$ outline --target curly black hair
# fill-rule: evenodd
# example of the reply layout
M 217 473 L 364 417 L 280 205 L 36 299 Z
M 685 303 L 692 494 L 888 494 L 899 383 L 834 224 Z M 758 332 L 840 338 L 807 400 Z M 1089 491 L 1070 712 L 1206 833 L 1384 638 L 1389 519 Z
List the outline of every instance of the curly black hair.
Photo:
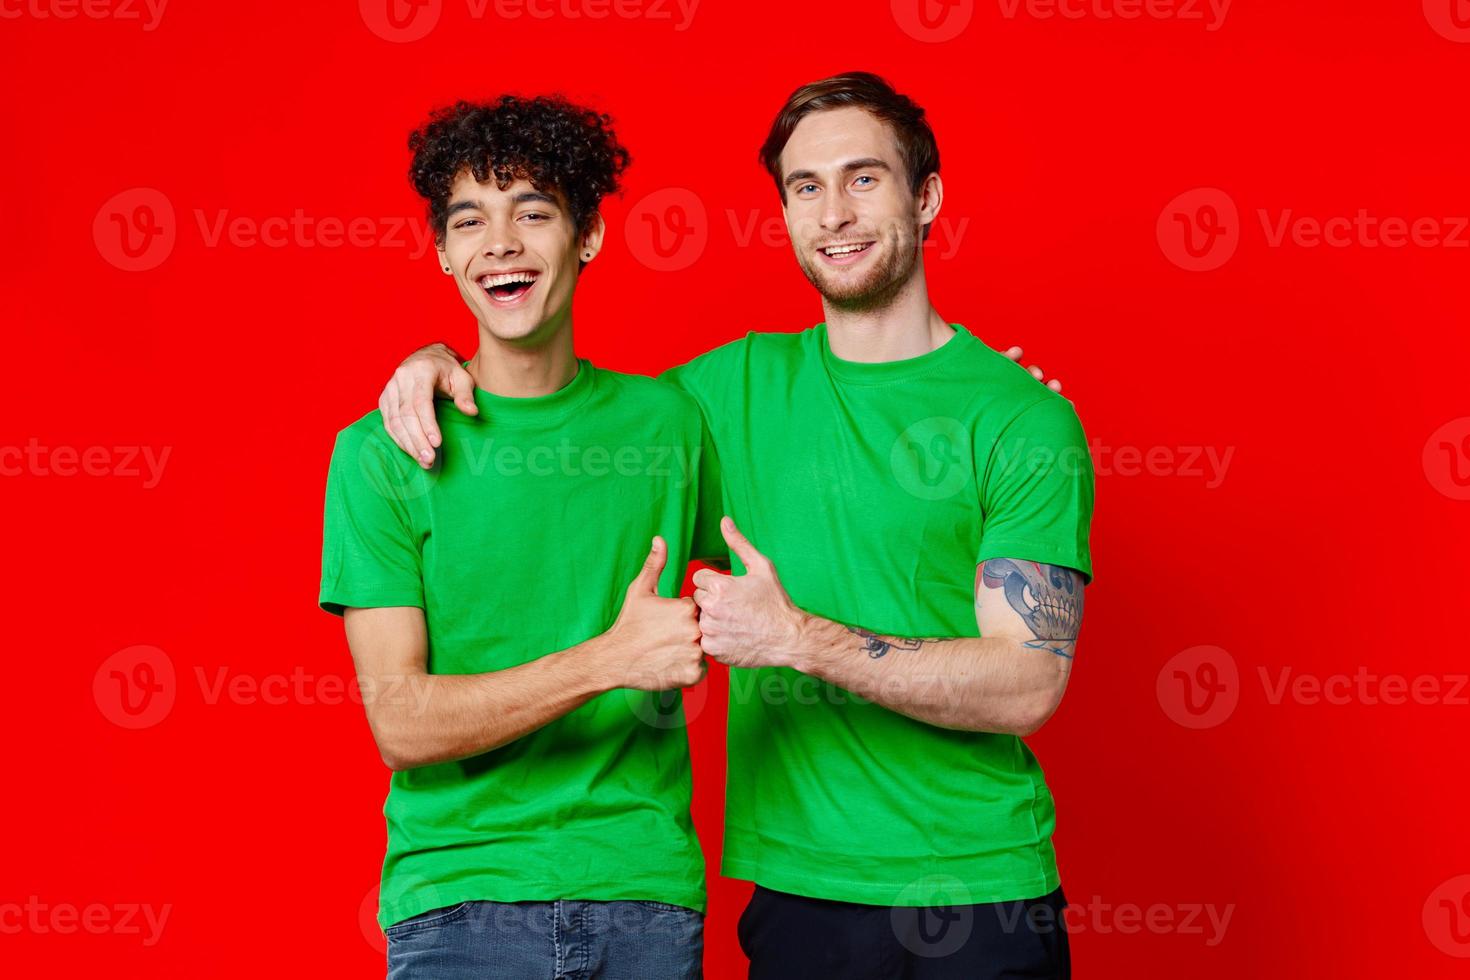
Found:
M 526 179 L 540 191 L 556 190 L 565 198 L 578 231 L 585 231 L 603 197 L 620 189 L 619 178 L 631 160 L 628 152 L 617 140 L 608 115 L 570 102 L 559 96 L 520 97 L 504 94 L 492 103 L 461 102 L 434 110 L 427 121 L 409 136 L 409 149 L 414 153 L 408 177 L 418 194 L 427 201 L 428 219 L 439 245 L 443 244 L 447 223 L 447 209 L 452 185 L 462 170 L 469 168 L 477 181 L 484 182 L 492 176 L 501 189 L 517 179 Z

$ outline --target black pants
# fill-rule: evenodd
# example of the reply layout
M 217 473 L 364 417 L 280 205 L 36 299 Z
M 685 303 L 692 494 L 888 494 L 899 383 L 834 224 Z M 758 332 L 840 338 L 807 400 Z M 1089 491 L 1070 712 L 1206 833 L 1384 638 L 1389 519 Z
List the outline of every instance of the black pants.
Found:
M 1067 980 L 1070 976 L 1069 950 L 1063 917 L 1066 901 L 1061 888 L 1041 898 L 1001 903 L 922 908 L 894 908 L 808 898 L 757 887 L 737 926 L 740 946 L 750 960 L 749 980 L 986 980 Z

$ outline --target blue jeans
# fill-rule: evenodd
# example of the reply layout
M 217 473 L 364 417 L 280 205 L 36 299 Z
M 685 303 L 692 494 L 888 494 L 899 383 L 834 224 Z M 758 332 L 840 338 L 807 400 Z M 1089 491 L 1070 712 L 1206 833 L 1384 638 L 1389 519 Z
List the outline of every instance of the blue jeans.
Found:
M 644 901 L 563 901 L 508 903 L 472 901 L 423 913 L 386 928 L 389 980 L 458 980 L 472 978 L 502 978 L 517 980 L 697 980 L 702 977 L 703 914 L 680 906 Z

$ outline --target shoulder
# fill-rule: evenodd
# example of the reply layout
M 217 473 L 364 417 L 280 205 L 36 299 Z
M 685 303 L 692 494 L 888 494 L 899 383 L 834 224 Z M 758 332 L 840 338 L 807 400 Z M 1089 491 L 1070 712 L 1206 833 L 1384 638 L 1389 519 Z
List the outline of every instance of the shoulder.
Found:
M 956 362 L 958 371 L 977 394 L 976 401 L 987 414 L 993 412 L 1000 430 L 1010 432 L 1047 431 L 1080 432 L 1080 422 L 1072 402 L 1035 379 L 1027 369 L 972 335 Z
M 667 383 L 663 376 L 653 377 L 637 374 L 629 374 L 598 368 L 598 386 L 608 395 L 623 401 L 631 401 L 648 410 L 668 413 L 697 412 L 698 408 L 693 398 L 680 387 Z
M 599 404 L 619 407 L 618 416 L 642 432 L 696 443 L 702 438 L 703 414 L 696 398 L 683 388 L 665 379 L 598 369 Z
M 346 448 L 359 449 L 366 445 L 385 443 L 392 445 L 392 441 L 385 429 L 381 410 L 374 409 L 338 431 L 335 440 L 335 445 L 338 452 Z
M 366 480 L 375 484 L 385 477 L 402 481 L 411 478 L 422 469 L 396 445 L 384 427 L 380 410 L 373 410 L 337 432 L 332 454 L 330 483 L 351 484 Z
M 750 331 L 743 337 L 730 341 L 665 372 L 664 378 L 675 380 L 683 377 L 712 374 L 753 359 L 768 360 L 800 355 L 813 335 L 813 327 L 800 331 Z

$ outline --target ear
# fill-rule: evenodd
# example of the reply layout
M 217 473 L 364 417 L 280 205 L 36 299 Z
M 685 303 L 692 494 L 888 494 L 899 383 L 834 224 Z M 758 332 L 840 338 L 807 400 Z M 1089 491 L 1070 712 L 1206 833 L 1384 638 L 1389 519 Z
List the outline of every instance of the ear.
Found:
M 436 251 L 439 266 L 442 272 L 447 275 L 452 275 L 452 266 L 451 266 L 445 250 L 442 246 L 437 246 Z
M 919 217 L 919 225 L 931 225 L 940 212 L 943 196 L 942 180 L 937 172 L 928 175 L 919 189 L 918 195 Z
M 587 229 L 582 235 L 579 243 L 578 260 L 584 264 L 591 261 L 600 252 L 604 238 L 606 228 L 604 219 L 599 210 L 592 216 Z

